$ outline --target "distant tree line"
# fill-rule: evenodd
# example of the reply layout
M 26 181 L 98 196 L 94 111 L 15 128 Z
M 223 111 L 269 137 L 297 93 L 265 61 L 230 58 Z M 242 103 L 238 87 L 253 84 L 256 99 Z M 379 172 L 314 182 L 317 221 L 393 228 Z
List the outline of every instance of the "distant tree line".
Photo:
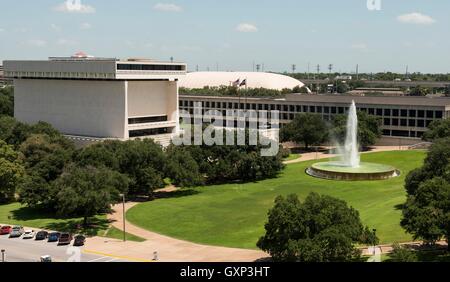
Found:
M 212 87 L 208 87 L 194 89 L 182 88 L 181 87 L 179 91 L 181 95 L 195 95 L 202 96 L 239 97 L 278 97 L 293 93 L 300 94 L 304 94 L 308 93 L 306 87 L 296 87 L 292 89 L 287 88 L 282 90 L 269 89 L 265 88 L 241 88 L 230 86 Z
M 337 142 L 342 143 L 344 142 L 347 130 L 347 117 L 343 115 L 337 115 L 333 116 L 332 120 L 328 122 L 323 120 L 321 115 L 309 113 L 303 113 L 297 115 L 292 122 L 283 127 L 280 133 L 281 140 L 284 142 L 294 142 L 298 144 L 303 144 L 307 150 L 310 146 L 317 146 L 329 142 Z M 381 122 L 379 118 L 369 115 L 365 112 L 358 111 L 358 140 L 361 147 L 367 147 L 375 144 L 382 134 L 381 127 Z

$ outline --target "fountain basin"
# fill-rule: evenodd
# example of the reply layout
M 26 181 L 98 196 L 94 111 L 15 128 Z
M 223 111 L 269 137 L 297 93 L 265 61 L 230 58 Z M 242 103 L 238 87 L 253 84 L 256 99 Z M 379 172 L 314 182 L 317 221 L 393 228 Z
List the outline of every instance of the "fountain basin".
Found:
M 363 162 L 357 167 L 352 167 L 346 166 L 341 163 L 337 162 L 323 162 L 319 163 L 316 163 L 306 170 L 308 174 L 314 177 L 331 180 L 359 181 L 366 180 L 384 180 L 399 176 L 400 172 L 395 168 L 391 166 L 387 165 L 372 163 L 367 163 Z

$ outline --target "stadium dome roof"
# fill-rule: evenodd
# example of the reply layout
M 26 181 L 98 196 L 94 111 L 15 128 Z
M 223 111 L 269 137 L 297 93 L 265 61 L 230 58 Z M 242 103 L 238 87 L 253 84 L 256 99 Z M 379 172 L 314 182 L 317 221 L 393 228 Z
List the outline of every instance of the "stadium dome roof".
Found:
M 288 76 L 278 74 L 262 72 L 194 72 L 186 74 L 186 76 L 180 79 L 179 84 L 180 87 L 188 88 L 192 89 L 203 88 L 207 86 L 211 87 L 230 86 L 239 79 L 241 82 L 246 79 L 248 88 L 262 88 L 280 90 L 287 88 L 291 89 L 297 86 L 302 87 L 305 85 L 300 81 Z

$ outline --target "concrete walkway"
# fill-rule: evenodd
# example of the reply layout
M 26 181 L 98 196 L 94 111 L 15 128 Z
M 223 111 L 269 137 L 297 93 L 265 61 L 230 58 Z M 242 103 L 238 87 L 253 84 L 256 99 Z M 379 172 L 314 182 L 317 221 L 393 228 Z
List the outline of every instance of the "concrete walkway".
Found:
M 197 244 L 172 238 L 149 231 L 136 226 L 126 220 L 126 230 L 127 232 L 146 239 L 146 241 L 141 243 L 133 242 L 123 242 L 119 240 L 101 238 L 99 237 L 92 238 L 87 242 L 86 249 L 93 253 L 108 254 L 108 255 L 136 261 L 149 261 L 153 259 L 155 250 L 158 254 L 159 261 L 166 262 L 252 262 L 269 256 L 261 251 L 220 247 Z M 113 208 L 115 212 L 107 217 L 112 221 L 112 225 L 118 229 L 123 230 L 123 220 L 122 205 L 118 205 Z M 138 203 L 127 203 L 125 209 L 128 210 Z
M 301 154 L 300 158 L 284 162 L 286 164 L 290 164 L 303 162 L 307 161 L 316 160 L 327 159 L 336 157 L 338 155 L 332 154 L 328 154 L 322 151 L 320 152 L 313 152 Z M 378 146 L 376 147 L 372 147 L 370 151 L 363 152 L 362 154 L 381 152 L 390 151 L 409 150 L 409 147 L 389 146 Z M 329 150 L 333 148 L 332 147 L 328 147 L 325 149 Z

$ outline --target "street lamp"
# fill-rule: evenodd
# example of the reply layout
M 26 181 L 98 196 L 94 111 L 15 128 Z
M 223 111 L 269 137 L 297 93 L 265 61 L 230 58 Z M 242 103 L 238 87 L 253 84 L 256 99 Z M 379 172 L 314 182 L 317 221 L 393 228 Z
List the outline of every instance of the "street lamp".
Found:
M 123 215 L 123 241 L 126 242 L 126 228 L 125 224 L 126 226 L 125 220 L 126 222 L 125 215 L 125 194 L 120 194 L 120 195 L 122 198 Z
M 3 249 L 1 250 L 2 258 L 2 262 L 5 262 L 5 250 Z
M 376 253 L 376 249 L 375 251 L 376 245 L 376 231 L 378 230 L 374 229 L 373 230 L 373 244 L 374 256 Z

